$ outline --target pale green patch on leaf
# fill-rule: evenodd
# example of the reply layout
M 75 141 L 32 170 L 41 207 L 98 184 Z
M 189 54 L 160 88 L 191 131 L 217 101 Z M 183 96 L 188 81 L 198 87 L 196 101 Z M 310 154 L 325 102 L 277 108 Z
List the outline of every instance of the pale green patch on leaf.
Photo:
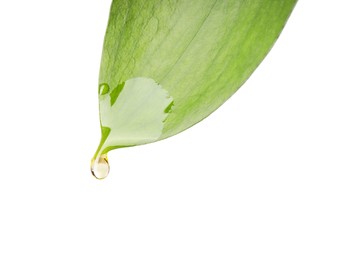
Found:
M 99 80 L 100 84 L 99 92 L 100 112 L 102 131 L 102 141 L 95 156 L 116 148 L 144 144 L 172 136 L 188 128 L 208 116 L 229 98 L 249 77 L 267 54 L 278 37 L 295 5 L 298 0 L 150 0 L 113 0 L 105 39 Z
M 101 84 L 99 89 L 100 111 L 103 138 L 96 155 L 105 153 L 111 149 L 144 144 L 153 142 L 158 140 L 161 135 L 163 130 L 164 122 L 172 109 L 173 103 L 173 99 L 169 96 L 168 92 L 152 79 L 144 78 L 134 78 L 120 84 L 110 92 L 110 89 L 107 84 Z

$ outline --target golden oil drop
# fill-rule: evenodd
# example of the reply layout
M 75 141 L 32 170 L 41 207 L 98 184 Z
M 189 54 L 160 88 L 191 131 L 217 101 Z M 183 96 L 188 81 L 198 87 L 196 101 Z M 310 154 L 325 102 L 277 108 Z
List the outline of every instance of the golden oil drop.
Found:
M 91 165 L 91 171 L 93 175 L 93 176 L 99 180 L 105 179 L 108 175 L 110 170 L 110 167 L 108 161 L 107 154 L 103 154 L 101 155 L 95 159 L 92 160 Z

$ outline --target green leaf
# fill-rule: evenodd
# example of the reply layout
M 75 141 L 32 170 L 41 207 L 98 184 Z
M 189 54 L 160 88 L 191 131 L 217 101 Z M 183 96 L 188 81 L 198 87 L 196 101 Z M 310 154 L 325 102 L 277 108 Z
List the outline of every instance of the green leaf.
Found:
M 103 50 L 99 81 L 99 100 L 102 138 L 94 159 L 112 149 L 149 143 L 172 136 L 188 128 L 208 116 L 222 104 L 246 81 L 266 55 L 278 37 L 295 5 L 297 0 L 148 0 L 113 0 Z

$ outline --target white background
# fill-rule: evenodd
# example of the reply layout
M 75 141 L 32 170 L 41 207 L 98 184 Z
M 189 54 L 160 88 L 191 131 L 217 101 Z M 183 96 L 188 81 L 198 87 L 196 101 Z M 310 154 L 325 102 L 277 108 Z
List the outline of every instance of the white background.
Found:
M 344 259 L 344 109 L 343 46 L 344 6 L 343 1 L 304 0 L 299 2 L 278 42 L 263 63 L 246 84 L 221 108 L 203 122 L 175 137 L 150 145 L 115 151 L 110 154 L 112 170 L 109 179 L 99 182 L 90 175 L 89 163 L 100 138 L 97 104 L 97 79 L 103 38 L 107 21 L 110 1 L 72 0 L 49 1 L 43 0 L 0 1 L 0 106 L 1 120 L 0 151 L 1 155 L 0 184 L 0 260 L 21 259 L 49 260 L 100 259 L 138 260 L 193 259 L 265 259 Z

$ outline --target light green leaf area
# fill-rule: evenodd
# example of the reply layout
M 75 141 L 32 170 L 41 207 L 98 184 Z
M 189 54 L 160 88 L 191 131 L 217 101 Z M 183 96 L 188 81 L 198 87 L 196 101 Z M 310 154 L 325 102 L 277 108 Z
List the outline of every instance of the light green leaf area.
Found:
M 100 116 L 102 129 L 102 139 L 95 157 L 115 148 L 138 145 L 152 142 L 172 136 L 188 128 L 208 116 L 229 98 L 246 81 L 266 55 L 278 37 L 295 5 L 298 0 L 113 0 L 103 50 L 99 81 L 100 86 L 99 93 Z

